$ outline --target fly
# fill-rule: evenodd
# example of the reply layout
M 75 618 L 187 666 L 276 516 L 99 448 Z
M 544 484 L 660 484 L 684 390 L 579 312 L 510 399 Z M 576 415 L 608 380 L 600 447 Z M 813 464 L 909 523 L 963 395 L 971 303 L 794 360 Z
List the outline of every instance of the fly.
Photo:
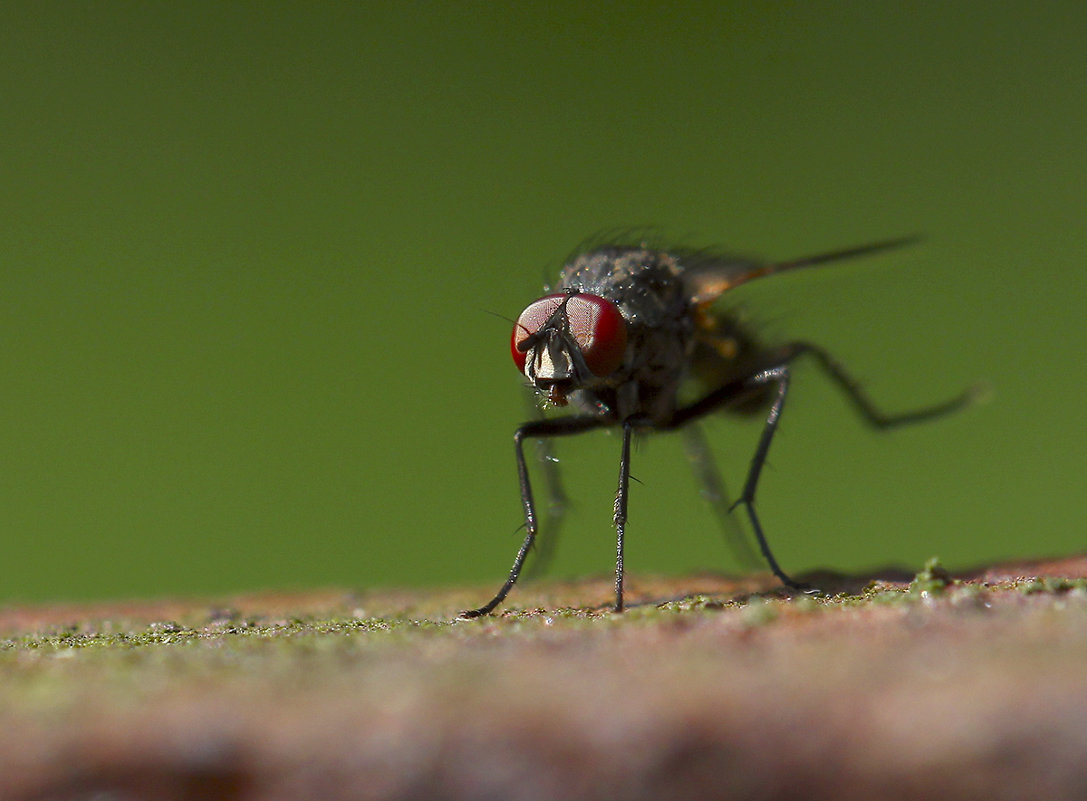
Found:
M 681 250 L 660 251 L 643 246 L 606 246 L 580 254 L 563 268 L 556 290 L 528 305 L 516 321 L 510 338 L 513 361 L 535 390 L 555 407 L 573 406 L 575 414 L 525 422 L 514 431 L 515 454 L 526 533 L 505 583 L 489 603 L 461 614 L 469 618 L 486 615 L 502 603 L 516 583 L 537 536 L 538 522 L 524 449 L 525 439 L 545 441 L 612 426 L 622 428 L 618 484 L 613 517 L 617 538 L 614 610 L 623 611 L 623 556 L 629 492 L 631 439 L 634 432 L 667 431 L 696 426 L 698 420 L 718 410 L 747 414 L 765 411 L 765 422 L 739 497 L 733 506 L 743 506 L 762 555 L 776 577 L 790 589 L 803 587 L 782 569 L 772 553 L 755 509 L 756 488 L 789 391 L 791 365 L 800 357 L 809 357 L 845 395 L 866 423 L 881 430 L 940 417 L 967 405 L 974 393 L 971 389 L 948 401 L 894 415 L 883 414 L 828 352 L 807 340 L 766 347 L 732 314 L 712 306 L 729 289 L 762 276 L 868 255 L 909 244 L 913 239 L 895 239 L 779 263 Z M 699 389 L 692 400 L 683 400 L 680 388 L 691 382 Z

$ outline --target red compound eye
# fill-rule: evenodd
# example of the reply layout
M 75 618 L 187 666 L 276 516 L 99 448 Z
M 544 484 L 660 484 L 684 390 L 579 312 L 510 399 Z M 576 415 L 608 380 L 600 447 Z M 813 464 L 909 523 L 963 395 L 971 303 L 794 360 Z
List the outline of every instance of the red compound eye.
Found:
M 519 370 L 523 373 L 528 355 L 527 350 L 519 350 L 518 346 L 528 337 L 536 333 L 550 317 L 566 297 L 563 293 L 546 296 L 535 301 L 524 309 L 514 325 L 511 337 L 511 353 L 514 361 Z
M 565 294 L 553 294 L 536 300 L 521 313 L 513 330 L 511 340 L 511 352 L 518 369 L 523 373 L 528 353 L 517 348 L 528 337 L 536 333 L 566 300 L 565 312 L 569 326 L 569 331 L 579 348 L 586 366 L 598 377 L 610 375 L 622 364 L 627 342 L 626 321 L 613 303 L 599 296 L 588 294 L 569 296 Z

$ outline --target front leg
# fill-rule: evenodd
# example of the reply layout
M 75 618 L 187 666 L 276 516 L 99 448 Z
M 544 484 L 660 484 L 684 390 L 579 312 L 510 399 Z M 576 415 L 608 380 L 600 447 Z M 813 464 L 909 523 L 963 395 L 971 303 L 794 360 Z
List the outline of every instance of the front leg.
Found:
M 529 473 L 524 453 L 523 443 L 526 438 L 543 439 L 556 436 L 568 436 L 608 425 L 610 421 L 605 417 L 584 415 L 571 417 L 537 420 L 524 423 L 516 431 L 514 437 L 516 462 L 525 522 L 526 535 L 518 551 L 508 577 L 493 599 L 481 607 L 464 611 L 460 616 L 469 619 L 487 615 L 503 602 L 519 578 L 526 558 L 534 543 L 538 527 Z
M 546 497 L 545 510 L 545 521 L 534 545 L 535 555 L 526 572 L 526 578 L 536 578 L 546 574 L 553 560 L 562 531 L 568 504 L 568 499 L 563 485 L 560 467 L 552 440 L 545 438 L 537 438 L 534 442 L 536 457 L 543 478 Z M 546 419 L 535 403 L 529 400 L 530 413 L 535 414 L 538 420 Z

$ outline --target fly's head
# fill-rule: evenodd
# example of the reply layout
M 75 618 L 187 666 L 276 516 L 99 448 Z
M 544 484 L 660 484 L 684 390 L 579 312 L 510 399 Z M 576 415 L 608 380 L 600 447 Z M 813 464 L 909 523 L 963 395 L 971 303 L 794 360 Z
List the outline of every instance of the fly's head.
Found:
M 615 304 L 600 296 L 569 291 L 565 293 L 548 295 L 533 302 L 520 315 L 514 326 L 511 338 L 511 351 L 514 362 L 538 392 L 545 394 L 550 402 L 559 406 L 566 405 L 568 394 L 579 389 L 587 389 L 605 381 L 619 369 L 623 362 L 627 344 L 627 323 Z

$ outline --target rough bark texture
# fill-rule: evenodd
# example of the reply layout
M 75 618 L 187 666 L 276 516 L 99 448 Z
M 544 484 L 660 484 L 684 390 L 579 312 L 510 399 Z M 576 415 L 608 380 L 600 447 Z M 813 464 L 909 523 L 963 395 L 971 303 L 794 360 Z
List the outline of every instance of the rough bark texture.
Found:
M 536 583 L 517 589 L 505 613 L 480 621 L 454 621 L 457 611 L 480 601 L 487 591 L 342 593 L 236 598 L 224 603 L 184 602 L 0 609 L 0 799 L 552 799 L 747 799 L 1087 798 L 1087 557 L 998 566 L 952 580 L 936 568 L 913 579 L 886 570 L 880 577 L 808 576 L 838 596 L 784 598 L 767 581 L 704 576 L 631 581 L 632 608 L 621 616 L 575 605 L 607 600 L 608 582 Z

